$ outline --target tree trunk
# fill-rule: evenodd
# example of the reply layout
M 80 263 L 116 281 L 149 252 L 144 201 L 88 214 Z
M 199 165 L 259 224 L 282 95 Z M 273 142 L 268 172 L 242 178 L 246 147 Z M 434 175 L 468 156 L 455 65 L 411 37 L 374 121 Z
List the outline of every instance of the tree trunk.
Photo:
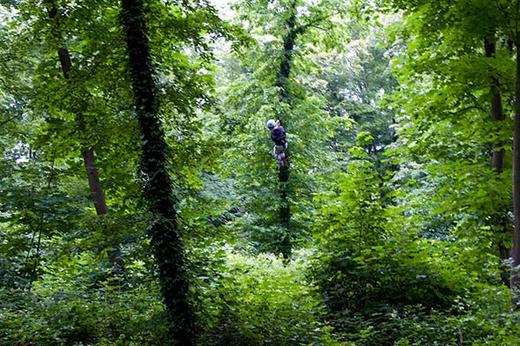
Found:
M 284 43 L 279 70 L 276 76 L 276 85 L 279 89 L 279 95 L 280 101 L 289 104 L 291 103 L 289 84 L 289 78 L 291 70 L 295 41 L 299 31 L 296 25 L 296 2 L 292 2 L 291 13 L 286 23 L 288 32 L 284 39 Z M 278 177 L 279 185 L 279 194 L 280 198 L 279 215 L 280 226 L 285 229 L 285 234 L 280 243 L 280 250 L 283 256 L 287 260 L 290 258 L 292 250 L 291 227 L 290 229 L 291 213 L 288 188 L 289 178 L 289 163 L 288 165 L 279 167 Z M 284 127 L 287 128 L 282 115 L 280 115 L 278 120 L 282 121 Z M 289 155 L 286 151 L 287 162 L 289 162 Z
M 276 86 L 280 88 L 280 97 L 281 101 L 289 103 L 290 99 L 289 86 L 289 78 L 292 65 L 292 61 L 294 49 L 294 46 L 297 34 L 296 23 L 296 17 L 295 10 L 291 8 L 292 13 L 288 19 L 286 24 L 288 29 L 288 33 L 284 38 L 284 45 L 281 60 L 280 67 L 276 77 Z
M 290 258 L 292 250 L 292 244 L 290 222 L 291 216 L 290 205 L 288 197 L 288 192 L 289 169 L 288 165 L 279 168 L 279 185 L 280 203 L 279 212 L 280 224 L 285 230 L 284 236 L 281 240 L 280 245 L 280 250 L 285 260 L 291 259 Z M 287 158 L 288 161 L 288 155 Z
M 496 234 L 502 235 L 499 239 L 497 245 L 501 260 L 507 260 L 510 256 L 510 249 L 504 245 L 504 235 L 509 232 L 507 219 L 506 217 L 507 211 L 497 210 L 497 215 L 493 216 L 493 223 L 492 225 Z M 490 81 L 490 93 L 491 115 L 492 121 L 496 123 L 501 122 L 505 119 L 502 103 L 502 99 L 500 91 L 500 83 L 498 78 L 493 76 Z M 504 171 L 504 159 L 505 151 L 503 147 L 505 143 L 498 141 L 493 144 L 493 150 L 491 162 L 492 169 L 499 175 Z M 487 36 L 484 40 L 485 56 L 488 58 L 496 58 L 496 40 L 494 34 Z M 510 285 L 510 276 L 507 269 L 501 272 L 502 281 L 506 285 Z
M 518 293 L 520 284 L 519 270 L 520 260 L 520 32 L 517 32 L 515 37 L 516 51 L 516 74 L 515 97 L 515 112 L 514 123 L 513 146 L 513 199 L 514 225 L 513 246 L 511 252 L 512 262 L 511 287 L 513 291 L 513 310 L 518 310 L 520 301 Z
M 88 179 L 89 186 L 96 212 L 98 216 L 104 215 L 108 213 L 108 209 L 106 204 L 104 192 L 101 185 L 93 151 L 90 147 L 84 146 L 81 151 Z M 57 51 L 60 63 L 65 80 L 70 80 L 70 73 L 72 66 L 70 55 L 68 49 L 65 47 L 60 47 Z M 58 9 L 53 1 L 48 1 L 48 12 L 50 20 L 56 20 L 58 17 Z M 76 121 L 81 124 L 81 114 L 76 114 Z
M 100 182 L 94 154 L 93 150 L 89 148 L 85 147 L 82 150 L 82 154 L 87 174 L 90 190 L 92 195 L 93 201 L 97 215 L 104 215 L 108 213 L 108 210 L 106 205 L 105 196 Z
M 500 83 L 497 77 L 492 77 L 490 86 L 491 102 L 491 114 L 493 122 L 499 122 L 504 120 L 505 118 L 503 110 L 502 101 L 500 90 Z M 492 164 L 492 168 L 498 173 L 502 173 L 504 169 L 504 159 L 505 151 L 501 142 L 498 142 L 493 144 Z M 495 37 L 485 38 L 485 51 L 486 57 L 495 58 L 496 54 L 496 46 Z
M 101 184 L 98 171 L 94 152 L 92 148 L 82 143 L 81 155 L 83 159 L 90 191 L 97 216 L 107 215 L 108 211 L 104 191 Z M 125 274 L 125 264 L 120 252 L 115 241 L 111 240 L 109 244 L 110 248 L 107 255 L 112 267 L 112 273 L 117 277 Z M 70 81 L 72 65 L 70 54 L 66 46 L 57 49 L 58 56 L 63 74 L 65 80 Z M 48 1 L 48 10 L 49 18 L 53 21 L 58 19 L 58 10 L 53 0 Z M 75 115 L 76 124 L 82 133 L 86 131 L 83 124 L 83 117 L 80 110 Z M 58 22 L 53 23 L 55 31 L 58 29 Z M 119 284 L 119 279 L 113 281 L 114 284 Z M 104 233 L 108 233 L 107 229 L 107 225 L 105 225 Z M 57 31 L 56 33 L 57 39 L 61 40 Z M 106 234 L 108 240 L 111 234 Z
M 141 172 L 144 178 L 144 196 L 149 205 L 149 210 L 153 216 L 153 223 L 150 227 L 152 245 L 158 266 L 161 288 L 169 320 L 170 344 L 188 346 L 194 344 L 194 335 L 195 320 L 193 311 L 188 299 L 188 287 L 184 259 L 184 250 L 177 221 L 176 211 L 172 198 L 173 193 L 170 179 L 166 167 L 166 154 L 167 148 L 158 115 L 158 104 L 156 94 L 156 86 L 154 81 L 150 47 L 146 30 L 146 22 L 143 11 L 143 0 L 122 0 L 122 16 L 129 58 L 129 68 L 131 73 L 134 96 L 135 110 L 140 126 L 142 142 Z

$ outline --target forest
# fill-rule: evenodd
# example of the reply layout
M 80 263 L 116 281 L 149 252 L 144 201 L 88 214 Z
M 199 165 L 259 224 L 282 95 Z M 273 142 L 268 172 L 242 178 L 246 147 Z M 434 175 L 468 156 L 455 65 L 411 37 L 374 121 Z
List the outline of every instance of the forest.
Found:
M 0 0 L 0 346 L 50 345 L 222 345 L 241 346 L 272 345 L 374 346 L 397 345 L 520 345 L 520 0 Z

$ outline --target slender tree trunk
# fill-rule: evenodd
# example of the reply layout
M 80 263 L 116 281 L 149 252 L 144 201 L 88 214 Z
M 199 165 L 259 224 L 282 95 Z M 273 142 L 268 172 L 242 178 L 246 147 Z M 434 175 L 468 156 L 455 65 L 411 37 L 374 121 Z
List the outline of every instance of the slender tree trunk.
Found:
M 513 146 L 513 200 L 514 222 L 514 226 L 513 245 L 511 253 L 512 261 L 511 287 L 513 291 L 513 309 L 516 310 L 520 309 L 519 303 L 520 301 L 518 292 L 520 288 L 519 266 L 520 264 L 520 32 L 517 32 L 515 37 L 516 51 L 516 75 L 515 98 L 515 112 L 514 123 Z
M 290 203 L 288 197 L 288 193 L 289 169 L 288 165 L 279 168 L 279 184 L 280 204 L 279 211 L 280 225 L 285 229 L 285 233 L 284 237 L 281 241 L 280 245 L 280 249 L 284 258 L 287 260 L 290 258 L 292 250 L 292 244 L 290 222 L 291 216 Z M 287 159 L 288 161 L 288 154 Z
M 280 67 L 276 77 L 276 86 L 280 88 L 280 99 L 284 102 L 289 103 L 290 99 L 289 83 L 289 79 L 292 63 L 294 48 L 295 41 L 298 33 L 296 26 L 296 16 L 295 9 L 291 9 L 292 13 L 288 19 L 286 24 L 287 26 L 288 32 L 284 39 L 284 45 L 281 60 Z
M 93 149 L 87 146 L 83 146 L 81 150 L 88 181 L 89 187 L 92 197 L 93 202 L 97 215 L 100 216 L 108 214 L 108 209 L 106 204 L 105 195 L 100 180 Z M 70 71 L 72 66 L 69 52 L 67 48 L 63 47 L 58 50 L 58 54 L 63 73 L 65 79 L 70 80 Z M 82 122 L 82 114 L 76 114 L 76 122 L 80 125 Z
M 82 154 L 87 174 L 90 190 L 92 195 L 93 201 L 97 215 L 104 215 L 108 213 L 108 209 L 106 204 L 105 197 L 99 178 L 98 170 L 96 165 L 94 153 L 92 149 L 85 146 L 82 150 Z
M 291 103 L 289 84 L 289 80 L 293 58 L 294 46 L 299 30 L 296 25 L 296 14 L 295 1 L 291 7 L 291 13 L 286 23 L 287 29 L 287 34 L 284 38 L 284 43 L 279 70 L 276 76 L 276 85 L 279 89 L 279 97 L 282 102 L 289 104 Z M 280 224 L 285 230 L 285 234 L 280 244 L 280 249 L 284 258 L 289 260 L 292 250 L 292 240 L 290 224 L 291 218 L 291 213 L 288 188 L 289 178 L 289 163 L 285 166 L 279 167 L 278 177 L 280 202 L 279 211 L 279 218 Z M 287 128 L 282 115 L 278 116 L 285 128 Z M 289 155 L 287 151 L 287 162 L 289 162 Z
M 491 114 L 493 122 L 499 122 L 504 120 L 505 118 L 503 110 L 502 101 L 500 90 L 500 83 L 497 77 L 492 77 L 491 80 L 490 90 L 491 98 Z M 492 168 L 498 173 L 502 173 L 504 169 L 504 159 L 505 151 L 501 142 L 497 142 L 493 144 L 492 164 Z M 496 45 L 494 37 L 489 37 L 485 39 L 485 51 L 486 57 L 492 58 L 496 58 Z
M 98 216 L 104 215 L 108 213 L 108 209 L 106 204 L 105 197 L 100 180 L 93 150 L 89 146 L 84 146 L 81 151 L 88 179 L 89 186 L 96 212 Z M 72 68 L 72 64 L 69 51 L 66 47 L 60 47 L 57 51 L 64 78 L 68 81 L 70 78 L 70 73 Z M 49 6 L 48 9 L 49 18 L 53 21 L 58 18 L 58 9 L 53 1 L 47 1 Z M 81 114 L 76 114 L 76 121 L 81 124 Z
M 108 215 L 108 209 L 103 188 L 100 181 L 99 174 L 93 149 L 87 145 L 83 145 L 81 152 L 87 176 L 89 188 L 97 216 Z M 108 259 L 112 266 L 112 272 L 117 276 L 125 274 L 125 266 L 124 261 L 117 247 L 117 244 L 112 240 L 109 245 Z M 64 45 L 56 50 L 57 51 L 63 75 L 65 80 L 70 81 L 72 67 L 72 63 L 69 51 Z M 49 18 L 53 21 L 56 39 L 60 40 L 58 26 L 59 13 L 54 0 L 47 1 Z M 82 133 L 86 131 L 83 124 L 83 116 L 80 110 L 75 115 L 76 124 Z M 113 284 L 118 284 L 120 280 L 116 279 Z M 108 233 L 107 228 L 105 224 L 105 233 Z M 106 234 L 108 239 L 110 235 Z
M 195 320 L 193 311 L 188 299 L 188 283 L 185 269 L 184 250 L 177 221 L 176 211 L 172 198 L 173 193 L 170 179 L 166 167 L 166 154 L 167 148 L 158 115 L 158 108 L 149 42 L 146 30 L 146 22 L 143 11 L 143 0 L 122 0 L 122 16 L 129 58 L 129 68 L 131 73 L 134 96 L 135 110 L 140 126 L 142 143 L 141 171 L 144 178 L 144 196 L 147 201 L 154 220 L 150 228 L 152 244 L 158 265 L 161 288 L 169 319 L 170 343 L 176 345 L 188 346 L 194 344 L 194 334 Z
M 497 123 L 502 122 L 505 118 L 503 110 L 502 99 L 500 91 L 500 80 L 496 77 L 492 77 L 490 81 L 490 93 L 491 117 L 493 122 Z M 498 241 L 498 249 L 501 259 L 506 260 L 510 258 L 510 250 L 504 244 L 504 235 L 509 232 L 507 224 L 506 215 L 507 211 L 497 210 L 498 214 L 493 219 L 493 226 L 495 233 L 503 235 Z M 504 171 L 504 159 L 505 151 L 503 147 L 504 143 L 498 140 L 493 145 L 493 150 L 491 162 L 492 169 L 499 175 Z M 494 34 L 487 36 L 484 40 L 485 56 L 489 58 L 496 58 L 496 40 Z M 505 270 L 501 272 L 502 281 L 507 285 L 511 284 L 510 283 L 509 271 Z

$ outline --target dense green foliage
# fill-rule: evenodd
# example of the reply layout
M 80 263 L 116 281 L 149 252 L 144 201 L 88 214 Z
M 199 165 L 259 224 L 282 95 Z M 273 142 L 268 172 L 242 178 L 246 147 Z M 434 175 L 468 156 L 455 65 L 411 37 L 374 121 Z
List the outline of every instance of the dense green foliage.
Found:
M 148 85 L 153 85 L 153 112 L 134 105 L 136 85 L 145 79 L 129 59 L 120 3 L 104 0 L 0 1 L 0 345 L 169 345 L 184 328 L 174 309 L 191 310 L 196 321 L 187 335 L 198 345 L 520 345 L 520 316 L 512 304 L 516 291 L 509 288 L 511 265 L 509 251 L 513 243 L 512 146 L 515 99 L 518 1 L 421 1 L 252 0 L 227 4 L 221 12 L 205 1 L 144 1 L 142 25 L 146 25 L 150 47 Z M 288 133 L 290 174 L 283 199 L 269 133 L 264 126 L 268 119 L 282 119 Z M 99 213 L 85 168 L 89 163 L 99 177 L 108 213 Z M 142 125 L 152 119 L 167 148 L 151 149 Z M 165 286 L 178 276 L 184 275 L 186 294 L 172 299 Z M 148 168 L 158 163 L 169 188 L 156 188 L 150 182 L 157 178 Z M 290 224 L 281 224 L 279 209 L 290 204 Z M 176 246 L 169 246 L 163 239 L 171 239 L 173 226 Z M 84 158 L 88 148 L 96 161 Z

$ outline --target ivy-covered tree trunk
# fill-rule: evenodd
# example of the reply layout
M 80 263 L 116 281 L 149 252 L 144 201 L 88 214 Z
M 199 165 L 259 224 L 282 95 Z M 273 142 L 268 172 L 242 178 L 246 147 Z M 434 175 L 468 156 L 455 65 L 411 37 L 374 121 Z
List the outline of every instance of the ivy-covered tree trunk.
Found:
M 511 287 L 513 291 L 513 309 L 518 311 L 520 300 L 519 294 L 520 286 L 519 268 L 520 264 L 520 32 L 517 32 L 515 40 L 516 48 L 516 74 L 515 97 L 515 112 L 514 123 L 513 146 L 513 203 L 514 225 L 514 229 L 513 244 L 511 253 L 512 261 Z
M 509 233 L 506 215 L 508 211 L 498 210 L 496 215 L 493 219 L 493 227 L 496 233 L 500 235 L 498 242 L 498 248 L 501 259 L 506 260 L 510 257 L 510 250 L 505 244 L 505 235 Z M 492 77 L 490 80 L 490 94 L 491 116 L 493 122 L 497 124 L 501 122 L 505 119 L 500 88 L 500 80 L 496 77 Z M 504 158 L 505 152 L 503 142 L 494 142 L 491 163 L 492 168 L 499 176 L 504 170 Z M 496 58 L 496 42 L 495 35 L 493 34 L 487 36 L 484 40 L 485 56 L 488 58 Z M 506 269 L 501 275 L 504 284 L 509 285 L 509 274 Z
M 292 63 L 295 41 L 298 34 L 298 29 L 296 25 L 296 2 L 293 2 L 290 9 L 291 13 L 286 23 L 287 29 L 287 33 L 284 39 L 284 44 L 281 58 L 280 67 L 276 76 L 276 85 L 279 89 L 279 97 L 281 101 L 290 105 L 291 104 L 289 84 L 289 79 Z M 279 167 L 278 177 L 279 185 L 279 194 L 280 198 L 279 215 L 280 224 L 285 230 L 284 238 L 280 241 L 280 249 L 284 258 L 289 260 L 292 250 L 292 244 L 290 223 L 291 219 L 291 213 L 288 188 L 289 178 L 289 165 Z M 288 128 L 282 114 L 279 118 L 285 128 Z M 286 155 L 288 164 L 289 162 L 289 156 L 287 151 Z
M 84 146 L 81 151 L 87 175 L 90 190 L 97 216 L 104 215 L 108 213 L 104 192 L 100 180 L 93 149 L 88 146 Z M 57 52 L 64 78 L 69 82 L 72 65 L 69 50 L 65 46 L 57 48 Z M 58 24 L 59 26 L 59 16 L 58 9 L 54 1 L 47 1 L 49 18 L 52 22 L 53 28 L 57 36 L 59 35 Z M 81 125 L 81 114 L 75 114 L 77 123 Z M 55 37 L 59 41 L 61 41 L 61 37 Z
M 158 114 L 159 107 L 156 95 L 156 86 L 154 81 L 150 47 L 147 32 L 142 0 L 122 0 L 122 15 L 129 58 L 129 68 L 131 73 L 134 96 L 135 109 L 140 126 L 142 143 L 141 171 L 144 182 L 144 195 L 153 216 L 153 222 L 150 228 L 152 245 L 158 265 L 161 288 L 169 319 L 170 343 L 176 345 L 194 345 L 194 329 L 195 325 L 193 309 L 188 300 L 188 283 L 185 266 L 184 250 L 177 221 L 176 211 L 172 197 L 173 193 L 170 179 L 166 167 L 166 155 L 167 147 Z
M 284 44 L 281 59 L 280 67 L 276 77 L 276 86 L 279 87 L 280 93 L 280 98 L 282 102 L 290 103 L 289 78 L 292 65 L 292 61 L 295 41 L 298 34 L 298 30 L 296 26 L 296 15 L 295 3 L 293 3 L 293 7 L 290 9 L 291 13 L 286 23 L 287 29 L 288 30 L 287 34 L 284 38 Z
M 502 101 L 500 90 L 500 83 L 497 77 L 492 77 L 490 83 L 491 105 L 491 114 L 493 122 L 502 122 L 505 118 L 503 110 Z M 492 167 L 497 173 L 502 173 L 504 169 L 504 159 L 505 151 L 503 147 L 503 143 L 498 142 L 493 144 Z M 490 36 L 485 39 L 485 55 L 489 58 L 496 58 L 496 42 L 494 36 Z

